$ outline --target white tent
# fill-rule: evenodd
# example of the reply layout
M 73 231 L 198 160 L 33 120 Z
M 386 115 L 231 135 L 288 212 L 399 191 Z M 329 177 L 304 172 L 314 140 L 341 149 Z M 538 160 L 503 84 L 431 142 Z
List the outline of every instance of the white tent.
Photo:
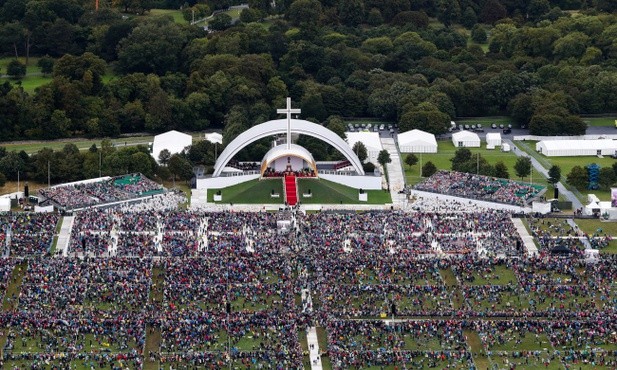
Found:
M 398 134 L 398 143 L 400 151 L 404 153 L 437 153 L 437 149 L 438 147 L 435 135 L 421 130 L 414 129 L 400 134 Z
M 160 153 L 166 148 L 172 155 L 180 152 L 186 147 L 192 145 L 192 136 L 187 134 L 172 130 L 154 137 L 152 149 L 152 155 L 158 163 Z
M 371 158 L 371 157 L 376 158 L 381 150 L 383 149 L 379 135 L 379 133 L 373 132 L 345 132 L 347 142 L 352 149 L 356 142 L 362 142 L 367 150 L 368 157 Z
M 215 132 L 211 133 L 206 133 L 204 137 L 206 138 L 204 139 L 208 141 L 211 143 L 222 144 L 223 142 L 223 138 L 222 134 Z
M 7 212 L 11 210 L 11 199 L 9 198 L 0 198 L 0 211 L 3 212 Z
M 536 144 L 536 150 L 546 156 L 591 156 L 604 155 L 609 156 L 617 153 L 617 140 L 606 139 L 586 140 L 580 139 L 582 140 L 543 140 L 537 143 Z
M 487 133 L 486 138 L 487 146 L 492 146 L 493 148 L 497 146 L 501 146 L 502 144 L 501 134 L 500 133 L 490 132 L 492 133 Z
M 452 140 L 455 147 L 480 147 L 480 140 L 479 136 L 475 133 L 468 131 L 464 130 L 462 131 L 456 132 L 452 134 Z

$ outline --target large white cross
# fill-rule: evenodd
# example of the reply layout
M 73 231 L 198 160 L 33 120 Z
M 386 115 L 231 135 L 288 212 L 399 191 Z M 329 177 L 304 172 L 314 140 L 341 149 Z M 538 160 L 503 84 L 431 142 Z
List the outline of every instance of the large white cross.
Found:
M 302 110 L 298 109 L 292 109 L 291 106 L 291 98 L 287 96 L 286 101 L 286 108 L 284 109 L 277 109 L 277 114 L 286 114 L 287 118 L 287 149 L 290 149 L 291 145 L 291 114 L 300 114 Z

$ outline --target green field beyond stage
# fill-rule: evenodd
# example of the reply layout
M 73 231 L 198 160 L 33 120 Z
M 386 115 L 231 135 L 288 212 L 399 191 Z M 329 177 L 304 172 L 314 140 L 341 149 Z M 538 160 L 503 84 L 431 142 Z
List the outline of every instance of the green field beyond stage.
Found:
M 382 204 L 391 203 L 391 197 L 389 192 L 381 190 L 367 190 L 368 196 L 368 202 L 360 202 L 358 199 L 358 190 L 353 188 L 329 181 L 321 179 L 308 179 L 298 179 L 298 190 L 299 202 L 307 204 Z M 284 204 L 284 200 L 283 183 L 281 179 L 264 179 L 262 180 L 253 180 L 226 188 L 218 189 L 208 189 L 208 202 L 226 204 L 230 203 L 237 204 Z M 220 190 L 222 197 L 222 202 L 214 202 L 213 197 Z M 306 198 L 302 195 L 308 193 L 309 188 L 313 196 Z M 280 195 L 278 198 L 271 197 L 272 190 Z

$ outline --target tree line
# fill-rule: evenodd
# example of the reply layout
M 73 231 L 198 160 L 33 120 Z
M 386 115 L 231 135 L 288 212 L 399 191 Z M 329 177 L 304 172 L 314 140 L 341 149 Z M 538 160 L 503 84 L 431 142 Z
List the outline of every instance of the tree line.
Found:
M 198 141 L 178 154 L 171 154 L 164 150 L 158 162 L 151 156 L 149 146 L 143 145 L 117 147 L 108 139 L 103 139 L 99 146 L 93 144 L 88 150 L 82 151 L 73 143 L 69 143 L 59 150 L 44 148 L 29 156 L 25 151 L 7 151 L 5 147 L 0 147 L 0 187 L 4 186 L 6 181 L 32 181 L 55 184 L 105 176 L 115 176 L 138 172 L 158 181 L 169 181 L 173 179 L 177 180 L 188 181 L 194 176 L 193 170 L 195 166 L 211 166 L 214 162 L 216 148 L 210 143 L 204 140 Z
M 284 105 L 284 98 L 290 95 L 302 111 L 302 117 L 320 123 L 340 122 L 340 117 L 373 117 L 397 122 L 402 130 L 417 128 L 441 135 L 448 129 L 450 120 L 460 116 L 511 115 L 518 125 L 528 125 L 533 135 L 581 134 L 586 128 L 579 114 L 617 111 L 615 59 L 617 48 L 616 2 L 604 0 L 531 0 L 391 0 L 280 0 L 272 8 L 270 0 L 251 0 L 237 23 L 219 22 L 216 32 L 207 33 L 200 27 L 175 23 L 171 17 L 142 16 L 153 7 L 194 9 L 206 14 L 238 3 L 229 1 L 190 1 L 185 4 L 175 0 L 103 1 L 99 11 L 93 11 L 91 1 L 69 0 L 1 0 L 0 5 L 0 52 L 7 56 L 44 57 L 45 71 L 52 76 L 51 82 L 30 93 L 7 82 L 0 86 L 0 137 L 4 140 L 79 137 L 115 137 L 122 133 L 143 132 L 157 133 L 171 129 L 196 131 L 209 127 L 222 127 L 226 143 L 251 126 L 276 117 L 275 109 Z M 304 139 L 318 151 L 316 159 L 334 158 L 337 154 L 310 139 Z M 269 145 L 261 141 L 252 154 L 263 154 Z

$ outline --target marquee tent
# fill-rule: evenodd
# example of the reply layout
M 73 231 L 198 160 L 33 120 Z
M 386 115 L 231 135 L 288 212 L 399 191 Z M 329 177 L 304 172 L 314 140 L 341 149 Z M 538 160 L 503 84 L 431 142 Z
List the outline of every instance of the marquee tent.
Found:
M 464 130 L 462 131 L 456 132 L 452 134 L 452 140 L 455 147 L 480 147 L 480 140 L 479 136 L 475 133 L 468 131 Z
M 152 149 L 152 155 L 157 162 L 159 161 L 159 156 L 162 150 L 167 149 L 172 155 L 180 152 L 186 147 L 192 145 L 192 136 L 173 130 L 162 134 L 156 135 L 153 142 Z
M 502 143 L 501 134 L 497 132 L 498 133 L 487 133 L 486 137 L 487 147 L 491 147 L 493 148 L 497 146 L 501 146 Z
M 579 140 L 542 140 L 536 144 L 536 150 L 546 156 L 595 156 L 599 155 L 608 156 L 613 155 L 617 153 L 617 140 L 606 139 L 586 140 L 581 139 Z
M 0 198 L 0 211 L 3 212 L 9 212 L 11 209 L 11 200 L 8 198 Z
M 435 135 L 421 130 L 414 129 L 400 134 L 398 134 L 398 144 L 401 153 L 437 153 L 437 149 L 438 147 Z

